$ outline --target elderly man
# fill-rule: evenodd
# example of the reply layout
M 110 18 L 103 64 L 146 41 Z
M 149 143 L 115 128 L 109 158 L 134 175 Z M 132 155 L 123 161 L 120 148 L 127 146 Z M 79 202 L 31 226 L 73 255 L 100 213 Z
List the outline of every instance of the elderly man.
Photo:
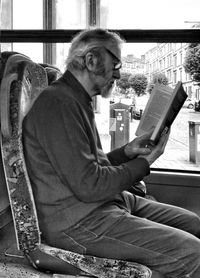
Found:
M 49 244 L 79 253 L 138 262 L 147 266 L 162 277 L 185 277 L 200 278 L 200 218 L 195 214 L 183 209 L 152 201 L 132 194 L 127 191 L 130 187 L 150 173 L 150 166 L 163 152 L 168 139 L 168 134 L 162 136 L 159 142 L 156 146 L 149 148 L 144 147 L 148 141 L 150 134 L 138 137 L 126 145 L 107 154 L 103 152 L 95 123 L 92 102 L 92 97 L 99 95 L 106 98 L 110 95 L 116 79 L 120 79 L 121 57 L 121 48 L 123 41 L 116 33 L 101 29 L 83 30 L 72 41 L 67 60 L 67 68 L 63 76 L 53 83 L 41 93 L 23 122 L 23 140 L 28 170 L 31 180 L 37 208 L 40 227 L 44 239 Z

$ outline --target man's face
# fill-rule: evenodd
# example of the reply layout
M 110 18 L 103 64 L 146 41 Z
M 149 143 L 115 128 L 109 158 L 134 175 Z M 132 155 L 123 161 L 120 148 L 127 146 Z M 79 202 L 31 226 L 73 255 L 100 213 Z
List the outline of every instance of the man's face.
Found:
M 115 86 L 115 80 L 120 78 L 120 74 L 119 70 L 121 67 L 121 62 L 119 58 L 117 58 L 122 56 L 120 50 L 116 50 L 112 52 L 110 49 L 104 48 L 105 55 L 104 53 L 103 58 L 98 65 L 97 72 L 96 70 L 95 77 L 94 89 L 96 92 L 96 94 L 100 94 L 102 97 L 106 98 L 110 97 Z M 119 57 L 116 57 L 114 53 L 117 53 Z

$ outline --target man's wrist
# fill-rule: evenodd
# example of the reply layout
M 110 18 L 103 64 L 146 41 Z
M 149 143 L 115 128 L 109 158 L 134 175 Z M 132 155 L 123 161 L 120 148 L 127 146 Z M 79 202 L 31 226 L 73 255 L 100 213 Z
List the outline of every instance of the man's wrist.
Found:
M 131 147 L 130 147 L 128 143 L 127 143 L 124 148 L 124 152 L 126 156 L 130 159 L 132 159 L 136 157 L 136 156 L 133 152 Z

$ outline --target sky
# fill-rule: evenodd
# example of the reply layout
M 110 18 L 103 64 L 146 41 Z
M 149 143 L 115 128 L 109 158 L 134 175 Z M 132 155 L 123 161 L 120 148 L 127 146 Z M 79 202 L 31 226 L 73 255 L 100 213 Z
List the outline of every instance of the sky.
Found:
M 188 24 L 184 21 L 200 21 L 200 1 L 198 0 L 139 0 L 141 1 L 133 0 L 102 0 L 102 5 L 107 5 L 109 10 L 108 19 L 108 25 L 116 28 L 145 29 L 160 29 L 183 28 L 188 28 Z
M 132 54 L 136 57 L 141 58 L 141 55 L 145 54 L 145 52 L 146 52 L 152 48 L 156 46 L 156 43 L 126 43 L 123 45 L 122 52 L 122 56 L 127 56 L 128 54 Z
M 107 24 L 107 28 L 122 29 L 184 29 L 191 28 L 194 23 L 192 22 L 200 22 L 200 0 L 132 0 L 101 0 L 102 5 L 108 7 Z M 123 54 L 131 54 L 134 49 L 135 56 L 139 57 L 146 51 L 157 44 L 142 44 L 141 48 L 141 44 L 126 44 L 123 48 Z

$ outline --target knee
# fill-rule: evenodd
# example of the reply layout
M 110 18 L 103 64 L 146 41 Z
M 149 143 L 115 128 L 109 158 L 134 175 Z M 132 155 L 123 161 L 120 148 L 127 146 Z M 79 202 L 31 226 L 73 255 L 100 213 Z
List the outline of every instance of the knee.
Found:
M 197 214 L 193 213 L 191 213 L 190 218 L 190 223 L 189 232 L 199 238 L 200 238 L 200 218 Z
M 175 272 L 173 273 L 176 274 L 169 277 L 188 277 L 195 278 L 200 277 L 200 240 L 197 238 L 193 236 L 187 236 L 182 238 L 183 241 L 180 247 L 179 245 L 178 251 L 175 257 L 176 257 L 177 261 L 177 267 Z
M 188 275 L 188 277 L 197 278 L 197 277 L 199 278 L 200 276 L 200 240 L 196 238 L 192 238 L 194 239 L 189 239 L 186 242 L 185 247 L 183 243 L 183 247 L 187 248 L 188 252 L 188 253 L 186 256 L 187 260 L 188 260 L 186 264 L 185 265 L 187 269 Z

